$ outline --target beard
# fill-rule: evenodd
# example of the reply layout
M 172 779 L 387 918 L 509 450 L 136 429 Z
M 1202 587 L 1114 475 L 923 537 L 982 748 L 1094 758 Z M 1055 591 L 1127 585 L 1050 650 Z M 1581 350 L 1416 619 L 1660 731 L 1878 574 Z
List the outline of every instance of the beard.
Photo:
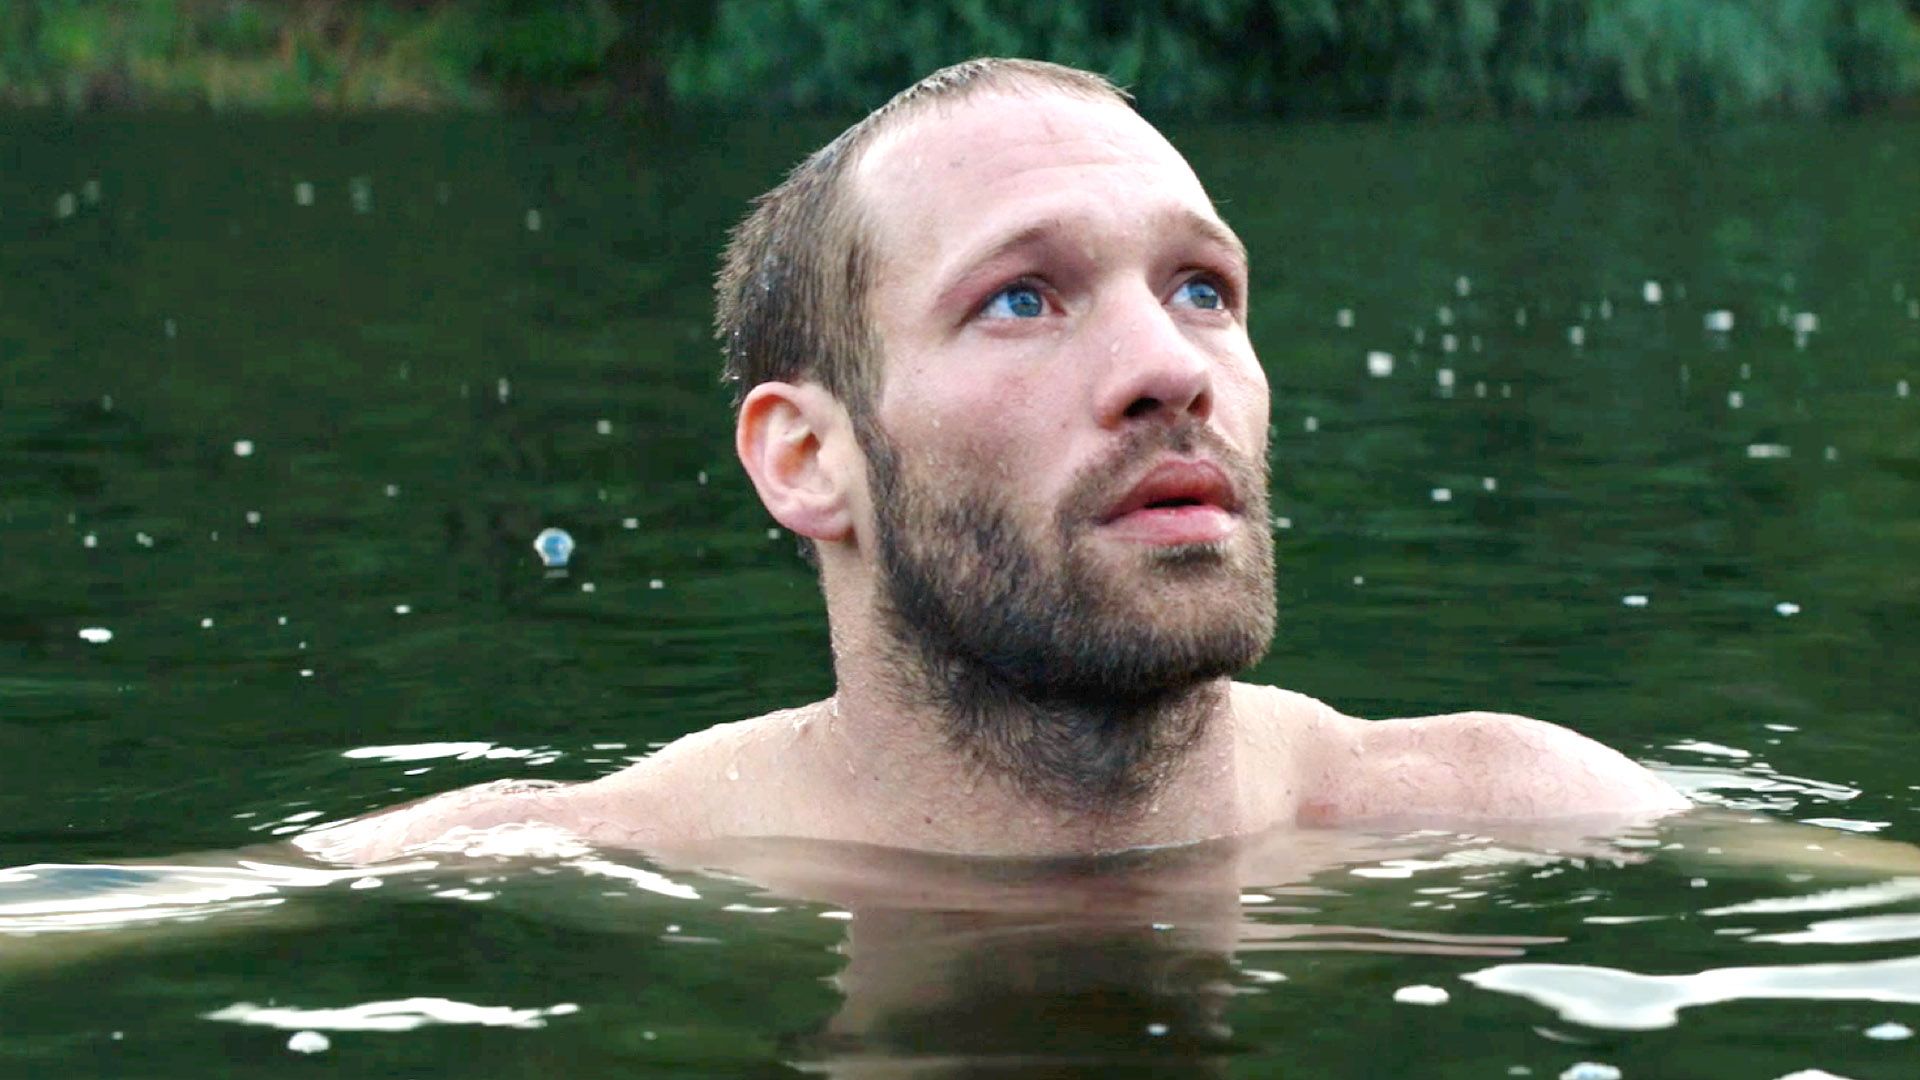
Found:
M 1218 435 L 1196 422 L 1178 426 L 1142 425 L 1074 478 L 1052 521 L 1042 530 L 1021 529 L 1001 488 L 936 480 L 917 471 L 877 426 L 863 435 L 876 516 L 877 553 L 881 575 L 880 615 L 914 704 L 931 705 L 944 717 L 948 744 L 1041 802 L 1107 817 L 1149 800 L 1202 733 L 1225 689 L 1219 681 L 1259 660 L 1270 644 L 1275 616 L 1273 550 L 1267 523 L 1267 466 L 1233 451 Z M 1221 542 L 1112 550 L 1094 536 L 1099 515 L 1124 494 L 1116 486 L 1133 465 L 1162 450 L 1184 455 L 1204 451 L 1223 469 L 1242 500 L 1243 526 Z

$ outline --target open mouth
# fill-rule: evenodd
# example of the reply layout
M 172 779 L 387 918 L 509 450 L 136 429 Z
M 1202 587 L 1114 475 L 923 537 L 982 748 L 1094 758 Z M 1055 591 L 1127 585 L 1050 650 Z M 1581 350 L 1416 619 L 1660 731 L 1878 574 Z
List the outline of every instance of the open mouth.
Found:
M 1154 467 L 1102 516 L 1101 524 L 1111 524 L 1135 515 L 1192 513 L 1199 511 L 1213 511 L 1230 516 L 1238 511 L 1238 500 L 1224 472 L 1210 461 L 1165 461 Z

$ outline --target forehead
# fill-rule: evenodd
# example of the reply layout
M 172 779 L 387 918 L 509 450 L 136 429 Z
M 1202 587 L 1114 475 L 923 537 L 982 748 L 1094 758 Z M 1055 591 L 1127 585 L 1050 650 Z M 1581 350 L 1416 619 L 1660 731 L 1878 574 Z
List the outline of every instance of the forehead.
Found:
M 1091 215 L 1121 226 L 1178 209 L 1217 221 L 1209 199 L 1187 162 L 1158 131 L 1120 101 L 1091 99 L 1052 89 L 983 91 L 952 102 L 933 102 L 880 135 L 862 157 L 854 175 L 854 188 L 884 259 L 907 255 L 916 260 L 987 234 L 1052 222 L 1072 222 Z

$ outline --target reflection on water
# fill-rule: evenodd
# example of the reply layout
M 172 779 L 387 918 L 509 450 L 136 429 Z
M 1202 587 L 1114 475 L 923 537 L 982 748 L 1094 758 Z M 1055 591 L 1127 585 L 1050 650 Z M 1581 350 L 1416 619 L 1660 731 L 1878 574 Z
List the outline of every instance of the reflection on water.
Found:
M 198 951 L 223 934 L 272 934 L 275 922 L 240 916 L 268 905 L 304 933 L 340 938 L 375 905 L 499 911 L 548 935 L 586 935 L 618 954 L 618 979 L 634 990 L 678 957 L 719 951 L 749 969 L 748 955 L 799 938 L 818 951 L 835 1000 L 811 1020 L 787 1024 L 775 1051 L 791 1067 L 836 1076 L 1227 1075 L 1240 1060 L 1291 1051 L 1259 1022 L 1255 999 L 1278 998 L 1272 1008 L 1390 1017 L 1480 1015 L 1502 994 L 1536 1004 L 1581 1031 L 1649 1031 L 1681 1024 L 1681 1010 L 1763 999 L 1920 1005 L 1920 962 L 1911 957 L 1784 962 L 1651 974 L 1612 964 L 1552 961 L 1603 927 L 1626 955 L 1644 953 L 1633 937 L 1668 919 L 1716 921 L 1712 932 L 1770 946 L 1860 946 L 1920 938 L 1920 913 L 1831 914 L 1920 901 L 1920 877 L 1847 884 L 1801 872 L 1793 893 L 1692 908 L 1599 887 L 1605 876 L 1697 873 L 1706 851 L 1774 843 L 1781 825 L 1744 826 L 1712 818 L 1621 832 L 1530 828 L 1512 835 L 1424 830 L 1408 834 L 1293 832 L 1092 859 L 980 860 L 811 841 L 732 841 L 654 861 L 591 847 L 563 831 L 523 825 L 453 834 L 382 867 L 329 869 L 254 859 L 199 865 L 28 866 L 0 872 L 0 978 L 52 972 L 120 950 L 190 945 Z M 292 1033 L 287 1052 L 333 1054 L 378 1038 L 442 1028 L 556 1031 L 577 1042 L 574 1054 L 609 1052 L 603 1032 L 640 1022 L 640 1042 L 660 1042 L 670 1026 L 626 1017 L 606 992 L 558 997 L 509 988 L 430 994 L 438 979 L 389 980 L 414 992 L 343 1001 L 290 981 L 277 993 L 198 1006 L 202 1020 Z M 1579 914 L 1535 920 L 1570 933 L 1488 932 L 1499 909 Z M 423 972 L 462 947 L 456 938 L 412 938 L 405 964 Z M 1542 1047 L 1508 1043 L 1516 1062 L 1540 1060 Z M 1885 1020 L 1872 1038 L 1895 1042 L 1897 1022 Z M 1592 1038 L 1568 1034 L 1595 1068 Z

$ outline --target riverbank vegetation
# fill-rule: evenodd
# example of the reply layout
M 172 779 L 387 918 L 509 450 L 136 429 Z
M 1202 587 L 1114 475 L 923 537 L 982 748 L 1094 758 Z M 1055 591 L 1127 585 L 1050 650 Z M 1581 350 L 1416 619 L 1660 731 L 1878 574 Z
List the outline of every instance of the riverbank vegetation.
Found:
M 1859 112 L 1920 106 L 1920 0 L 1187 0 L 909 3 L 903 0 L 15 0 L 0 7 L 0 104 L 71 108 L 171 107 L 299 110 L 561 108 L 846 111 L 866 108 L 940 64 L 983 53 L 1037 56 L 1102 71 L 1132 90 L 1154 112 L 1338 116 L 1477 116 Z

